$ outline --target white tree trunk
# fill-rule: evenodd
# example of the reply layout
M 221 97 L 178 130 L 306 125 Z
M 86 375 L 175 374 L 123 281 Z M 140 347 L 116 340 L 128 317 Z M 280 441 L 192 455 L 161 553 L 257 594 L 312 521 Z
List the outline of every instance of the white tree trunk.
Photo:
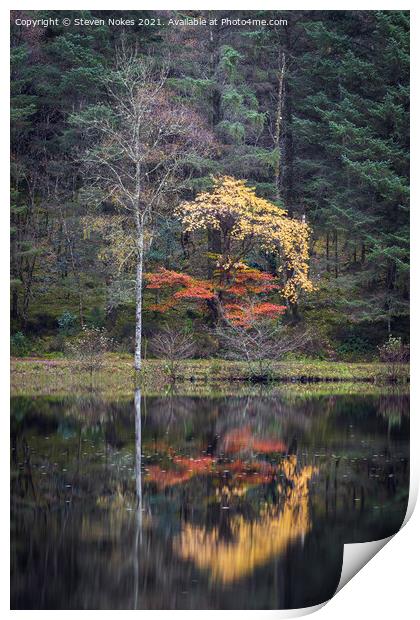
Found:
M 137 218 L 137 254 L 136 277 L 136 313 L 135 336 L 135 346 L 134 367 L 136 371 L 140 371 L 142 364 L 141 352 L 142 336 L 142 297 L 143 275 L 144 236 L 144 226 L 139 216 Z

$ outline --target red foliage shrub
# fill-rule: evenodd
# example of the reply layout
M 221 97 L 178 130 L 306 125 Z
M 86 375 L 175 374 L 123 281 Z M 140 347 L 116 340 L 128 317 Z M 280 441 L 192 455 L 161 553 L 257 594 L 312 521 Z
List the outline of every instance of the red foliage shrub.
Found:
M 259 319 L 276 319 L 285 312 L 286 306 L 265 301 L 259 302 L 258 297 L 279 291 L 281 287 L 277 284 L 274 275 L 256 269 L 250 268 L 243 264 L 228 272 L 215 271 L 215 281 L 201 280 L 189 275 L 161 268 L 158 272 L 146 274 L 147 288 L 157 290 L 166 289 L 169 295 L 160 303 L 151 305 L 150 309 L 164 313 L 183 301 L 189 300 L 197 303 L 215 299 L 219 299 L 225 318 L 235 324 L 246 327 L 251 326 Z

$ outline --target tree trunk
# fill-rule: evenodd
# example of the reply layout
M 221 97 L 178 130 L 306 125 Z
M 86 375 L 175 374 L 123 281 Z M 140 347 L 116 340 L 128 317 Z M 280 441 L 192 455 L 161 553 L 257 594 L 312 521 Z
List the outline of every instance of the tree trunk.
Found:
M 28 261 L 28 265 L 27 269 L 28 273 L 26 279 L 26 281 L 22 274 L 21 279 L 24 283 L 23 302 L 23 308 L 22 312 L 23 324 L 26 329 L 28 320 L 29 308 L 30 301 L 32 289 L 34 269 L 35 267 L 36 257 L 32 261 Z
M 13 319 L 17 319 L 18 317 L 18 292 L 15 286 L 12 290 L 12 295 L 11 314 L 11 318 Z
M 207 232 L 208 246 L 208 255 L 209 253 L 207 269 L 208 273 L 208 278 L 212 279 L 213 275 L 216 265 L 216 261 L 213 255 L 218 254 L 218 255 L 222 254 L 222 242 L 221 235 L 220 231 L 214 229 L 209 227 Z
M 76 282 L 78 298 L 79 314 L 80 327 L 83 329 L 84 325 L 83 293 L 78 262 L 74 252 L 74 234 L 73 239 L 67 225 L 67 218 L 60 207 L 61 225 L 61 229 L 64 234 L 67 247 L 70 258 L 72 271 Z
M 136 371 L 140 371 L 142 364 L 141 352 L 142 336 L 142 297 L 143 275 L 144 238 L 144 224 L 138 213 L 136 216 L 137 238 L 137 254 L 136 277 L 136 312 L 135 335 L 135 346 L 134 367 Z
M 329 258 L 329 243 L 330 239 L 329 235 L 329 231 L 327 231 L 326 236 L 326 268 L 328 273 L 330 271 Z
M 212 114 L 211 119 L 213 130 L 221 120 L 221 102 L 220 85 L 217 79 L 216 73 L 218 61 L 219 31 L 220 26 L 218 24 L 210 27 L 209 38 L 210 68 L 211 76 L 215 83 L 213 87 L 213 91 L 211 97 Z
M 290 302 L 289 305 L 290 312 L 293 324 L 297 323 L 300 321 L 299 308 L 298 303 L 296 302 Z
M 211 120 L 213 131 L 221 120 L 221 97 L 216 73 L 218 61 L 219 29 L 218 25 L 210 27 L 209 40 L 210 64 L 210 70 L 211 76 L 214 81 L 213 91 L 211 98 Z M 209 227 L 208 230 L 208 250 L 209 254 L 221 254 L 221 236 L 219 231 Z M 216 261 L 209 256 L 207 268 L 208 278 L 212 279 Z
M 281 137 L 282 119 L 283 97 L 283 90 L 285 70 L 285 54 L 284 51 L 279 54 L 279 75 L 278 82 L 277 105 L 275 125 L 274 144 L 277 156 L 275 167 L 275 177 L 276 199 L 280 201 L 280 160 L 281 150 L 280 145 Z
M 293 217 L 296 203 L 296 193 L 294 179 L 295 156 L 294 141 L 294 132 L 292 129 L 292 120 L 294 112 L 293 101 L 294 103 L 294 95 L 290 79 L 284 79 L 283 84 L 283 109 L 282 130 L 284 143 L 283 160 L 280 171 L 280 186 L 282 194 L 289 217 Z M 292 50 L 292 44 L 290 40 L 290 32 L 286 28 L 285 53 L 286 57 L 289 58 Z
M 335 232 L 334 238 L 335 248 L 335 278 L 338 278 L 338 233 L 336 229 Z
M 80 272 L 76 262 L 73 250 L 73 246 L 72 242 L 68 237 L 68 244 L 71 260 L 73 274 L 76 281 L 78 295 L 79 315 L 79 319 L 81 328 L 83 329 L 84 325 L 83 295 L 80 274 Z

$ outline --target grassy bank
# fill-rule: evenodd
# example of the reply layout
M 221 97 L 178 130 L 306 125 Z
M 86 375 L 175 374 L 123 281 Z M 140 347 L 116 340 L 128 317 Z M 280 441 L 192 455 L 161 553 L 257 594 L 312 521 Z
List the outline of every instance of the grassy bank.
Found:
M 12 394 L 50 394 L 84 390 L 92 387 L 91 377 L 87 371 L 80 371 L 76 362 L 64 359 L 13 358 L 11 364 L 12 373 L 11 380 Z M 280 362 L 273 363 L 272 372 L 272 382 L 304 385 L 322 383 L 339 383 L 346 382 L 376 385 L 386 383 L 386 367 L 380 363 L 351 363 L 308 360 Z M 234 391 L 247 380 L 247 367 L 245 363 L 214 359 L 212 360 L 188 360 L 180 363 L 177 373 L 177 385 L 183 385 L 190 393 L 212 390 L 217 386 L 224 392 L 233 388 Z M 93 387 L 108 392 L 121 393 L 130 392 L 134 385 L 134 376 L 131 356 L 118 354 L 109 354 L 102 369 L 93 375 Z M 150 392 L 159 392 L 168 388 L 169 381 L 164 360 L 145 360 L 142 376 L 142 385 Z M 401 368 L 404 384 L 408 378 L 408 365 Z

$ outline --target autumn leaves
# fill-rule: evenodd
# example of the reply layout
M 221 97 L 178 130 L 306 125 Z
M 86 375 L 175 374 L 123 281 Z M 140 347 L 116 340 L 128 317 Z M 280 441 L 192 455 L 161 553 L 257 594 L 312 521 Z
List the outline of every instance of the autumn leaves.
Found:
M 287 212 L 269 201 L 256 195 L 254 188 L 248 187 L 245 181 L 228 176 L 213 178 L 214 186 L 211 191 L 201 193 L 192 201 L 182 203 L 176 210 L 177 217 L 181 220 L 184 232 L 189 234 L 190 238 L 211 231 L 218 236 L 220 252 L 215 255 L 215 267 L 211 281 L 165 269 L 146 275 L 147 289 L 165 290 L 165 298 L 152 306 L 153 310 L 164 312 L 184 301 L 199 303 L 212 301 L 229 321 L 242 325 L 250 325 L 262 318 L 276 318 L 285 312 L 287 306 L 277 301 L 296 302 L 301 291 L 312 291 L 313 285 L 309 278 L 309 259 L 308 244 L 310 229 L 306 223 L 287 217 Z M 253 251 L 270 257 L 275 266 L 275 274 L 249 267 L 245 262 Z M 269 298 L 274 295 L 275 301 Z

